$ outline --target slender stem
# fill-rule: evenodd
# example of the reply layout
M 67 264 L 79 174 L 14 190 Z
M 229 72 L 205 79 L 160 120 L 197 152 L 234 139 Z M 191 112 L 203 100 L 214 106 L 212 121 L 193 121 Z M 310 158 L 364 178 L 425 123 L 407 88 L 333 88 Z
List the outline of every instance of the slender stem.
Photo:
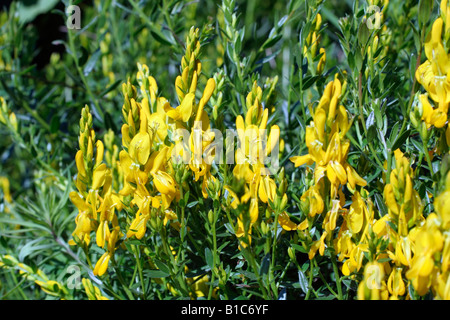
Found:
M 97 99 L 93 93 L 85 76 L 83 71 L 80 66 L 78 58 L 76 54 L 76 50 L 74 40 L 73 30 L 69 29 L 67 31 L 69 48 L 71 52 L 71 54 L 75 63 L 76 68 L 88 95 L 94 104 L 97 112 L 99 116 L 103 119 L 104 115 L 101 109 Z
M 411 110 L 412 105 L 414 100 L 415 92 L 415 88 L 417 81 L 416 77 L 414 76 L 412 85 L 410 95 L 410 100 L 409 98 L 406 114 L 403 121 L 402 126 L 398 135 L 399 136 L 402 134 L 405 128 L 408 121 L 408 116 Z M 414 75 L 415 75 L 416 72 L 420 64 L 421 59 L 422 51 L 420 50 L 417 57 Z M 422 48 L 424 39 L 425 32 L 424 31 L 424 27 L 421 31 L 420 44 L 419 48 Z
M 36 119 L 39 123 L 41 125 L 48 131 L 50 131 L 50 126 L 36 111 L 36 110 L 31 109 L 27 102 L 24 101 L 24 102 L 22 105 L 26 111 Z
M 217 244 L 216 225 L 217 217 L 218 217 L 216 209 L 214 211 L 214 217 L 212 225 L 213 248 L 213 265 L 211 279 L 211 283 L 209 288 L 208 299 L 209 300 L 211 300 L 214 284 L 216 273 L 216 266 L 218 262 L 218 259 L 217 254 L 218 256 L 217 248 Z
M 325 278 L 320 270 L 320 269 L 317 264 L 317 260 L 316 262 L 314 258 L 315 265 L 318 267 L 318 273 L 320 278 L 325 285 L 331 293 L 337 297 L 338 297 L 338 295 L 331 287 L 328 283 L 328 282 Z
M 125 282 L 114 258 L 114 256 L 111 257 L 111 258 L 115 272 L 117 275 L 118 279 L 122 286 L 125 292 L 130 300 L 135 300 L 134 296 L 133 295 L 126 284 L 125 283 Z
M 337 298 L 340 300 L 344 299 L 343 298 L 341 281 L 337 264 L 337 259 L 336 255 L 332 252 L 330 253 L 333 266 L 333 270 L 335 275 L 338 294 Z
M 242 250 L 248 253 L 247 254 L 246 256 L 248 259 L 255 275 L 257 275 L 257 280 L 263 295 L 264 299 L 268 300 L 268 295 L 265 287 L 258 270 L 255 259 L 254 260 L 253 252 L 250 251 L 249 247 L 246 248 Z
M 133 250 L 135 254 L 139 277 L 141 283 L 143 299 L 146 300 L 146 293 L 145 282 L 143 276 L 142 268 L 140 259 L 139 254 L 139 250 L 137 246 L 133 246 Z
M 23 278 L 20 282 L 16 283 L 18 282 L 15 280 L 14 281 L 15 286 L 10 290 L 4 294 L 4 295 L 0 297 L 0 300 L 5 300 L 5 298 L 17 289 L 18 289 L 21 294 L 23 299 L 26 300 L 27 300 L 27 298 L 22 289 L 21 290 L 21 286 L 26 280 L 26 278 Z M 12 270 L 11 273 L 12 274 L 13 274 Z M 15 278 L 15 277 L 16 276 L 12 277 Z
M 423 141 L 423 149 L 427 163 L 429 167 L 429 170 L 432 178 L 433 180 L 434 173 L 433 166 L 432 168 L 432 163 L 428 150 L 427 143 L 424 139 Z
M 272 252 L 271 263 L 270 270 L 271 278 L 270 280 L 274 279 L 274 275 L 273 274 L 275 266 L 275 260 L 277 244 L 277 239 L 278 221 L 278 217 L 279 213 L 276 209 L 273 227 L 273 233 Z M 276 297 L 278 294 L 278 290 L 277 286 L 275 286 L 274 291 L 277 290 L 274 293 Z
M 21 283 L 27 279 L 25 278 L 20 282 L 18 282 L 16 277 L 13 271 L 14 270 L 10 270 L 10 274 L 12 278 L 15 285 L 15 287 L 6 294 L 5 295 L 5 296 L 14 291 L 17 287 L 20 294 L 24 300 L 28 300 L 27 296 L 25 294 L 20 286 Z
M 313 260 L 310 260 L 310 270 L 309 277 L 308 288 L 308 292 L 306 293 L 305 300 L 308 300 L 310 295 L 310 293 L 312 290 L 313 272 L 314 267 L 313 264 Z M 297 267 L 300 269 L 300 266 Z
M 177 261 L 176 261 L 174 256 L 171 251 L 167 242 L 167 236 L 165 227 L 163 226 L 160 233 L 162 242 L 163 244 L 163 249 L 165 253 L 169 258 L 171 263 L 170 274 L 171 272 L 171 278 L 176 277 L 174 284 L 178 287 L 178 290 L 186 297 L 190 296 L 189 295 L 189 289 L 186 283 L 185 278 L 186 277 L 178 275 L 179 267 L 178 269 Z
M 137 271 L 138 273 L 138 268 L 136 263 L 133 273 L 133 274 L 130 280 L 129 286 L 130 288 L 133 284 L 134 280 L 136 276 Z
M 365 122 L 364 115 L 363 102 L 362 81 L 362 71 L 359 72 L 358 81 L 358 93 L 359 113 L 359 118 L 364 131 L 364 133 L 367 139 L 367 144 L 375 159 L 378 165 L 382 168 L 383 168 L 383 164 L 379 158 L 377 152 L 376 153 L 373 147 L 372 142 L 372 141 L 368 139 L 368 131 Z
M 388 158 L 387 161 L 386 179 L 386 184 L 389 184 L 390 182 L 390 177 L 392 162 L 392 150 L 388 148 L 387 153 Z

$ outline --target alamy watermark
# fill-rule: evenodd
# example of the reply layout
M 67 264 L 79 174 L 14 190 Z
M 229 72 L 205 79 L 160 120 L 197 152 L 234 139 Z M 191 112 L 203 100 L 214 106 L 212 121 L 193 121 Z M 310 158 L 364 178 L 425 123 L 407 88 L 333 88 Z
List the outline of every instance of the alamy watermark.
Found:
M 371 30 L 375 29 L 379 29 L 381 28 L 382 18 L 382 12 L 379 6 L 374 5 L 370 5 L 367 9 L 366 11 L 367 17 L 365 22 L 368 29 Z
M 67 16 L 66 25 L 68 29 L 77 29 L 77 30 L 81 29 L 81 10 L 79 6 L 75 5 L 71 5 L 67 6 L 66 11 Z
M 172 138 L 175 143 L 171 156 L 173 162 L 178 164 L 182 163 L 197 166 L 203 165 L 222 164 L 235 164 L 240 165 L 247 164 L 270 168 L 276 171 L 279 167 L 279 155 L 280 149 L 279 132 L 279 128 L 275 127 L 270 130 L 254 127 L 243 129 L 226 129 L 225 138 L 221 131 L 216 129 L 209 129 L 203 132 L 201 122 L 196 122 L 192 131 L 185 129 L 176 129 Z M 267 171 L 263 171 L 262 174 L 271 174 Z
M 81 289 L 82 282 L 81 275 L 81 271 L 79 266 L 77 265 L 69 265 L 67 268 L 66 273 L 71 275 L 67 278 L 66 282 L 68 290 L 69 289 L 74 289 L 78 290 Z
M 365 271 L 368 275 L 368 276 L 366 280 L 366 284 L 369 289 L 372 290 L 376 289 L 379 290 L 382 288 L 383 272 L 378 265 L 369 265 L 366 271 Z

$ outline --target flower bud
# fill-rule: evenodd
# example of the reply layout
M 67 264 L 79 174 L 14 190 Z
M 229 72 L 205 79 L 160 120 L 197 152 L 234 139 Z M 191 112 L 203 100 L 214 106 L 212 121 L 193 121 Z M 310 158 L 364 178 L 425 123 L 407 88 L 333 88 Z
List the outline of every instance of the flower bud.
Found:
M 294 261 L 295 263 L 296 259 L 295 250 L 291 247 L 289 247 L 287 251 L 288 251 L 288 255 L 293 263 Z
M 209 210 L 208 213 L 208 220 L 209 224 L 213 225 L 211 224 L 213 224 L 215 219 L 214 218 L 214 214 L 212 210 Z

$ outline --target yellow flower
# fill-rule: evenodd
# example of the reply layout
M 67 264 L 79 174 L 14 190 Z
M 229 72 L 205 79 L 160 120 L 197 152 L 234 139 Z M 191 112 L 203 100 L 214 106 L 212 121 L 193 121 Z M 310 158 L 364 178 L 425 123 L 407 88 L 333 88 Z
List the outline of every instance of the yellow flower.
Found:
M 12 199 L 10 191 L 10 186 L 9 179 L 6 177 L 0 176 L 0 188 L 1 188 L 3 192 L 4 200 L 9 203 L 12 203 L 13 200 Z
M 403 282 L 402 275 L 402 268 L 394 268 L 389 276 L 387 286 L 390 294 L 396 297 L 404 295 L 406 290 L 404 280 Z
M 195 94 L 193 93 L 188 93 L 184 98 L 179 106 L 174 109 L 172 108 L 167 104 L 165 106 L 165 111 L 169 117 L 176 121 L 182 120 L 183 122 L 187 122 L 190 118 L 192 114 L 193 106 L 195 98 Z
M 93 285 L 91 281 L 89 279 L 85 278 L 83 278 L 82 281 L 82 283 L 85 289 L 86 295 L 87 295 L 89 300 L 109 300 L 107 297 L 103 296 L 99 288 Z
M 389 292 L 386 287 L 386 284 L 384 279 L 385 275 L 384 269 L 382 264 L 377 262 L 371 262 L 367 263 L 364 269 L 364 276 L 363 280 L 359 284 L 358 289 L 357 296 L 359 300 L 387 300 Z
M 290 231 L 299 229 L 299 225 L 298 225 L 291 220 L 286 212 L 283 212 L 278 215 L 278 222 L 283 229 L 287 231 Z
M 345 275 L 349 275 L 360 270 L 363 265 L 364 253 L 368 251 L 368 247 L 367 243 L 360 243 L 359 245 L 353 246 L 350 252 L 350 255 L 348 259 L 344 261 L 344 263 L 342 267 L 342 273 Z
M 93 273 L 96 276 L 101 276 L 106 272 L 111 256 L 109 252 L 105 252 L 99 259 L 96 264 L 94 268 Z
M 427 59 L 424 63 L 417 68 L 416 75 L 417 81 L 422 84 L 429 94 L 432 99 L 439 104 L 439 106 L 447 109 L 450 101 L 450 77 L 449 73 L 450 67 L 450 61 L 449 56 L 445 50 L 442 41 L 443 19 L 438 17 L 433 24 L 432 29 L 427 42 L 425 44 L 425 52 Z

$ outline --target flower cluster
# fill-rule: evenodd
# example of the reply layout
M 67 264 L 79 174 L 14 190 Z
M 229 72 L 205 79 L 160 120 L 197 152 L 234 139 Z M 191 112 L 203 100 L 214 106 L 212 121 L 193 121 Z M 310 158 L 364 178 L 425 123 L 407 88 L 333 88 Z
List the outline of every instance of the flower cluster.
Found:
M 347 161 L 347 156 L 350 144 L 345 136 L 350 127 L 350 123 L 346 108 L 338 103 L 341 92 L 341 83 L 337 76 L 334 81 L 328 83 L 320 100 L 315 110 L 311 112 L 313 118 L 306 130 L 306 144 L 308 148 L 307 154 L 290 158 L 296 167 L 306 164 L 315 166 L 312 175 L 311 184 L 307 191 L 303 193 L 301 200 L 307 216 L 300 226 L 301 231 L 312 227 L 319 216 L 323 216 L 321 237 L 312 244 L 309 253 L 310 260 L 314 257 L 317 251 L 323 256 L 326 245 L 332 245 L 339 216 L 350 216 L 346 219 L 355 220 L 362 219 L 363 215 L 360 210 L 351 210 L 348 215 L 344 207 L 346 199 L 342 188 L 346 186 L 355 193 L 355 197 L 358 197 L 357 186 L 365 186 L 366 182 Z M 359 232 L 362 224 L 358 223 L 358 227 L 353 232 Z M 359 219 L 352 216 L 359 214 Z
M 364 269 L 364 280 L 360 282 L 357 296 L 361 299 L 396 299 L 409 297 L 405 275 L 410 270 L 411 262 L 414 251 L 414 240 L 417 230 L 421 225 L 424 219 L 422 214 L 423 206 L 417 191 L 413 187 L 414 183 L 413 178 L 414 174 L 410 162 L 398 148 L 394 153 L 395 157 L 395 166 L 390 174 L 390 179 L 384 189 L 384 199 L 389 212 L 376 220 L 371 214 L 370 232 L 364 242 L 365 246 L 364 251 L 369 256 L 369 260 Z M 376 284 L 371 283 L 376 274 Z
M 151 76 L 148 66 L 139 64 L 137 76 L 138 89 L 129 81 L 122 86 L 124 101 L 122 109 L 123 123 L 121 130 L 122 150 L 116 145 L 114 132 L 108 131 L 105 135 L 105 145 L 101 140 L 97 140 L 93 128 L 92 116 L 87 105 L 82 111 L 80 125 L 79 150 L 76 155 L 76 163 L 78 172 L 75 183 L 78 190 L 71 193 L 70 198 L 79 211 L 76 220 L 76 228 L 73 233 L 72 245 L 79 244 L 88 254 L 91 234 L 95 232 L 96 246 L 105 251 L 93 267 L 94 275 L 101 276 L 105 274 L 117 248 L 125 241 L 133 239 L 143 240 L 149 226 L 156 232 L 161 232 L 169 224 L 177 230 L 184 229 L 185 216 L 178 209 L 185 207 L 178 202 L 185 201 L 185 195 L 192 191 L 187 181 L 192 174 L 194 183 L 202 179 L 201 192 L 204 198 L 208 197 L 209 183 L 216 181 L 211 172 L 211 159 L 207 156 L 214 158 L 214 151 L 207 153 L 214 138 L 208 115 L 205 108 L 216 87 L 215 78 L 210 78 L 206 84 L 201 97 L 197 100 L 196 94 L 201 73 L 199 30 L 192 28 L 187 38 L 185 54 L 181 62 L 181 73 L 175 80 L 175 90 L 178 101 L 177 107 L 172 107 L 170 101 L 159 94 L 156 79 Z M 97 291 L 86 284 L 92 297 L 98 297 Z M 200 282 L 194 280 L 191 286 L 184 280 L 185 288 L 198 286 Z M 216 93 L 213 101 L 220 103 L 220 96 Z M 191 132 L 189 136 L 178 133 Z M 119 220 L 126 222 L 119 224 Z M 150 259 L 149 264 L 154 265 Z
M 448 53 L 447 41 L 449 34 L 448 29 L 450 26 L 450 8 L 447 4 L 447 0 L 442 0 L 440 6 L 441 16 L 434 21 L 431 31 L 425 44 L 425 49 L 426 61 L 418 67 L 415 75 L 417 80 L 425 89 L 428 92 L 419 96 L 419 112 L 427 127 L 434 126 L 438 128 L 444 127 L 448 119 L 448 105 L 450 101 L 450 83 L 448 79 L 450 68 L 449 62 L 450 57 Z M 435 109 L 428 99 L 431 98 L 435 106 Z
M 269 110 L 270 106 L 263 107 L 263 90 L 254 82 L 252 89 L 248 94 L 246 100 L 246 113 L 244 117 L 240 114 L 236 118 L 236 126 L 238 138 L 238 146 L 235 152 L 235 158 L 236 164 L 233 170 L 233 175 L 236 180 L 244 183 L 242 195 L 240 197 L 228 186 L 224 186 L 232 200 L 231 205 L 235 209 L 242 204 L 249 204 L 248 211 L 241 212 L 237 219 L 237 227 L 236 236 L 241 240 L 240 244 L 244 248 L 251 244 L 251 235 L 252 227 L 258 220 L 260 216 L 260 204 L 268 205 L 271 210 L 279 213 L 277 220 L 283 228 L 290 230 L 296 227 L 284 210 L 287 204 L 286 183 L 277 187 L 275 180 L 270 176 L 274 174 L 278 175 L 282 183 L 281 171 L 276 167 L 276 161 L 267 161 L 273 156 L 277 161 L 280 150 L 280 129 L 277 124 L 268 128 Z M 270 93 L 265 102 L 270 101 Z

